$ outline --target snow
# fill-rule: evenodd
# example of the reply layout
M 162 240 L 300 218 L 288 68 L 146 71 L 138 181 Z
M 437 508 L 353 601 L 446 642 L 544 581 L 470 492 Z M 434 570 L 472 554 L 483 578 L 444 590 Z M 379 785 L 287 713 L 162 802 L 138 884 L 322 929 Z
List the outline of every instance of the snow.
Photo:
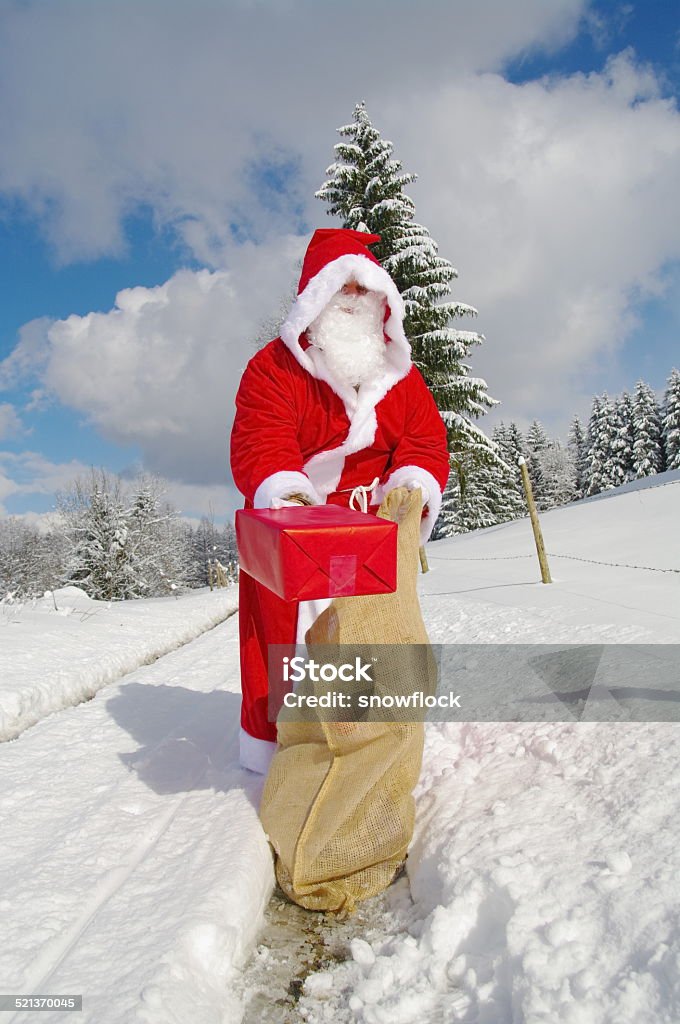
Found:
M 57 595 L 70 615 L 25 606 L 17 622 L 1 626 L 2 693 L 38 692 L 49 661 L 63 669 L 62 694 L 76 693 L 84 678 L 101 688 L 86 703 L 57 702 L 17 738 L 1 747 L 3 839 L 0 855 L 0 991 L 29 993 L 83 993 L 83 1022 L 237 1024 L 250 1013 L 252 965 L 264 973 L 275 958 L 260 927 L 273 885 L 272 859 L 256 813 L 263 780 L 238 768 L 238 639 L 236 615 L 211 630 L 209 618 L 227 615 L 235 596 L 225 591 L 100 608 L 83 622 L 77 595 Z M 407 874 L 387 890 L 380 927 L 367 927 L 349 940 L 342 959 L 309 967 L 293 1017 L 272 1005 L 272 1019 L 321 1022 L 532 1024 L 676 1024 L 680 1016 L 680 736 L 676 722 L 429 723 Z M 677 644 L 680 636 L 679 574 L 680 562 L 676 524 L 680 510 L 680 482 L 659 478 L 658 483 L 551 510 L 541 520 L 555 583 L 542 585 L 528 519 L 428 545 L 430 572 L 419 581 L 424 616 L 433 642 L 464 644 Z M 162 635 L 171 653 L 143 665 L 143 644 Z M 118 658 L 119 615 L 124 617 L 128 667 Z M 189 641 L 188 619 L 193 615 L 195 633 L 202 614 L 205 632 Z M 31 643 L 38 654 L 33 675 L 25 652 Z M 5 1018 L 18 1023 L 30 1018 L 23 1012 Z
M 0 739 L 12 739 L 46 715 L 88 699 L 102 687 L 128 672 L 165 654 L 222 621 L 237 608 L 237 592 L 234 587 L 211 591 L 205 587 L 184 596 L 119 602 L 92 601 L 79 587 L 69 586 L 45 594 L 44 598 L 16 603 L 0 602 Z
M 348 961 L 336 970 L 336 1002 L 326 1014 L 308 998 L 309 1020 L 362 1020 L 370 1023 L 419 1020 L 558 1021 L 598 1024 L 607 1021 L 677 1021 L 680 1005 L 680 859 L 677 852 L 678 742 L 676 725 L 623 726 L 591 723 L 578 725 L 441 725 L 429 730 L 425 766 L 417 791 L 418 821 L 408 864 L 415 913 L 408 931 L 385 937 L 373 950 L 375 961 Z M 354 1017 L 342 1013 L 351 995 L 355 998 Z
M 255 811 L 262 781 L 237 767 L 238 647 L 234 617 L 192 642 L 99 691 L 92 700 L 44 719 L 2 749 L 4 785 L 0 805 L 6 825 L 1 857 L 3 941 L 0 957 L 0 988 L 5 992 L 83 992 L 84 1021 L 222 1021 L 232 969 L 251 947 L 271 883 L 271 857 Z

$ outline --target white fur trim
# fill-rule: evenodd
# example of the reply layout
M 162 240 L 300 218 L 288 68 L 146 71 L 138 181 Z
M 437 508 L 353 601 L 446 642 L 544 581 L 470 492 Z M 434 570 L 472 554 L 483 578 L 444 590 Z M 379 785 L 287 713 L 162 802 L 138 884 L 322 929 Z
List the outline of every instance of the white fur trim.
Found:
M 321 452 L 311 458 L 305 465 L 305 470 L 312 481 L 316 490 L 324 496 L 324 500 L 331 493 L 336 490 L 344 467 L 345 455 L 344 445 L 335 449 Z
M 253 502 L 254 508 L 269 508 L 273 498 L 283 498 L 294 493 L 299 493 L 307 497 L 314 504 L 323 504 L 324 500 L 320 497 L 308 476 L 304 473 L 296 471 L 279 471 L 265 478 L 260 484 L 255 492 Z
M 397 487 L 405 486 L 412 481 L 419 481 L 428 492 L 429 498 L 427 506 L 428 511 L 421 521 L 421 544 L 425 544 L 431 533 L 440 510 L 442 498 L 440 486 L 435 477 L 428 471 L 421 467 L 413 465 L 398 467 L 388 478 L 387 481 L 376 489 L 374 501 L 381 502 L 389 491 Z
M 241 727 L 239 733 L 239 762 L 242 767 L 254 772 L 265 775 L 268 771 L 272 759 L 277 748 L 277 743 L 254 737 Z
M 350 426 L 346 439 L 339 447 L 317 453 L 305 464 L 304 469 L 322 501 L 337 488 L 343 469 L 346 455 L 358 452 L 371 445 L 377 430 L 376 406 L 393 386 L 406 376 L 412 367 L 410 346 L 403 331 L 403 301 L 390 275 L 380 266 L 367 257 L 356 254 L 346 254 L 327 264 L 310 280 L 302 293 L 298 296 L 280 333 L 281 339 L 303 368 L 314 377 L 327 383 L 343 401 Z M 385 295 L 390 309 L 390 315 L 383 330 L 391 342 L 386 343 L 386 369 L 373 381 L 360 384 L 358 394 L 351 385 L 337 379 L 329 372 L 321 352 L 312 346 L 304 351 L 299 341 L 300 336 L 351 277 L 367 288 Z
M 395 375 L 388 382 L 385 377 L 376 382 L 365 383 L 360 386 L 353 410 L 346 409 L 350 423 L 350 428 L 344 442 L 336 448 L 323 451 L 315 455 L 304 464 L 304 469 L 319 494 L 324 498 L 337 488 L 343 469 L 346 456 L 369 447 L 374 441 L 377 429 L 376 405 L 399 378 Z
M 308 630 L 316 620 L 331 604 L 332 598 L 320 598 L 312 600 L 299 602 L 296 631 L 296 645 L 300 646 L 306 649 L 305 636 Z
M 299 345 L 299 337 L 324 309 L 332 297 L 352 278 L 368 289 L 385 295 L 391 314 L 385 325 L 385 333 L 392 343 L 387 346 L 388 357 L 393 366 L 408 372 L 411 364 L 411 349 L 403 330 L 404 302 L 394 282 L 386 270 L 367 257 L 359 254 L 346 254 L 326 264 L 307 284 L 303 292 L 298 295 L 280 332 L 282 340 L 306 369 L 313 373 L 308 354 Z

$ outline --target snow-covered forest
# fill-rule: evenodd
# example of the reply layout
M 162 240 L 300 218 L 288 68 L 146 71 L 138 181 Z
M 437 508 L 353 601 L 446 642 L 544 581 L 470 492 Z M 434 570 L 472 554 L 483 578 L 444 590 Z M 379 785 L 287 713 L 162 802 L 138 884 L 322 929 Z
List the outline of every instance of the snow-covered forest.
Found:
M 452 472 L 442 503 L 442 510 L 432 539 L 445 537 L 502 523 L 527 514 L 518 462 L 520 455 L 526 459 L 537 507 L 543 511 L 614 488 L 633 480 L 680 468 L 680 371 L 675 367 L 669 374 L 662 401 L 658 402 L 653 389 L 645 382 L 639 379 L 632 395 L 628 392 L 612 398 L 606 392 L 593 398 L 591 414 L 585 427 L 577 415 L 572 420 L 567 443 L 550 438 L 539 421 L 534 420 L 524 435 L 514 421 L 497 425 L 490 436 L 502 460 L 472 465 L 466 473 Z
M 77 585 L 92 599 L 108 601 L 163 596 L 199 587 L 236 580 L 236 545 L 234 528 L 230 523 L 217 527 L 211 517 L 204 516 L 196 527 L 180 518 L 180 513 L 165 500 L 161 479 L 144 473 L 127 483 L 117 476 L 92 468 L 87 478 L 78 478 L 67 488 L 56 495 L 56 506 L 46 531 L 18 517 L 0 518 L 0 599 L 7 603 L 44 594 L 62 586 Z

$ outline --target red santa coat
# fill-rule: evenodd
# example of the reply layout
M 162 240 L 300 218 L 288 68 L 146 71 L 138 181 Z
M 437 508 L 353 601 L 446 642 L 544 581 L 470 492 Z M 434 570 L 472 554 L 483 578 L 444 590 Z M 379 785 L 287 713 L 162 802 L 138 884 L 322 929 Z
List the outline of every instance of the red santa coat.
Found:
M 411 362 L 410 347 L 403 333 L 403 303 L 394 283 L 366 246 L 379 237 L 345 230 L 316 231 L 303 264 L 299 295 L 279 336 L 249 360 L 236 395 L 236 413 L 231 438 L 231 464 L 234 481 L 245 498 L 245 508 L 270 507 L 272 499 L 300 491 L 316 504 L 330 503 L 348 505 L 353 489 L 361 485 L 370 489 L 369 511 L 375 511 L 390 488 L 417 480 L 428 492 L 428 504 L 420 527 L 423 544 L 433 528 L 449 473 L 446 431 L 434 401 L 418 369 Z M 267 718 L 267 645 L 300 642 L 302 605 L 284 601 L 241 571 L 239 579 L 239 614 L 242 692 L 241 761 L 246 767 L 264 771 L 275 748 L 276 725 Z M 331 376 L 319 350 L 309 344 L 305 330 L 349 278 L 387 296 L 385 331 L 387 366 L 382 376 L 355 389 Z

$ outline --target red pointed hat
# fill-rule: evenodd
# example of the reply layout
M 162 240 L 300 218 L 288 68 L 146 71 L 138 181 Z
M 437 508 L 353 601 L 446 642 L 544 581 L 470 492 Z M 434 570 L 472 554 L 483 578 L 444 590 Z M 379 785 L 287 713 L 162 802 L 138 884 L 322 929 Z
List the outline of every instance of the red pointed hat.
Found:
M 312 237 L 305 254 L 298 290 L 298 294 L 302 293 L 311 279 L 315 277 L 324 266 L 347 254 L 359 255 L 368 259 L 379 266 L 379 262 L 367 247 L 381 241 L 381 235 L 347 229 L 317 229 Z
M 298 295 L 280 332 L 281 339 L 305 368 L 314 373 L 313 366 L 299 338 L 348 280 L 353 279 L 366 288 L 384 295 L 387 301 L 387 316 L 384 329 L 388 347 L 388 358 L 394 370 L 401 376 L 411 368 L 411 349 L 403 330 L 404 303 L 395 283 L 368 247 L 382 240 L 380 235 L 347 229 L 317 229 L 310 241 L 304 259 L 298 290 Z

